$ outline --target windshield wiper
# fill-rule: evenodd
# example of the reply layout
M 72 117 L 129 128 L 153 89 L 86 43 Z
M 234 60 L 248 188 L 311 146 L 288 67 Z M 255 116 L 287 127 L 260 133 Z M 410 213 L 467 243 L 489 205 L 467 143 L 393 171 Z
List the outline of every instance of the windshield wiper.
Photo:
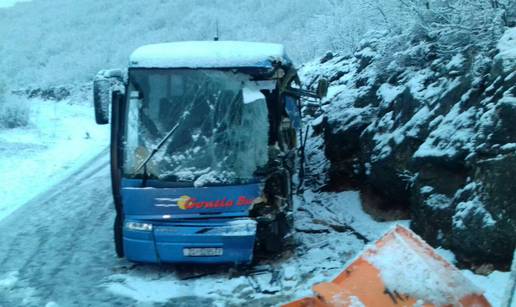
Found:
M 141 169 L 145 167 L 144 174 L 144 179 L 145 181 L 146 173 L 146 165 L 165 143 L 168 139 L 172 136 L 179 126 L 179 121 L 178 123 L 172 127 L 172 128 L 162 139 L 158 144 L 147 157 L 138 167 L 134 173 L 138 173 Z
M 144 167 L 143 182 L 144 186 L 147 178 L 146 165 L 159 150 L 164 144 L 174 133 L 181 123 L 184 122 L 189 115 L 197 101 L 197 98 L 199 94 L 199 91 L 197 91 L 194 96 L 190 105 L 188 109 L 183 113 L 178 121 L 166 135 L 162 139 L 158 144 L 141 164 L 137 168 L 134 173 L 138 173 Z M 206 81 L 198 87 L 202 89 L 207 82 Z

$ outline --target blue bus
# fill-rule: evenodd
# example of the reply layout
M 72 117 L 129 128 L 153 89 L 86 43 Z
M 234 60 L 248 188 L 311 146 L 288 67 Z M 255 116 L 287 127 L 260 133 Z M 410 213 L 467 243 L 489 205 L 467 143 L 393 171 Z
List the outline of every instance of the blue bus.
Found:
M 321 97 L 326 92 L 327 82 L 320 82 L 317 92 L 302 90 L 296 70 L 280 44 L 224 41 L 198 41 L 165 43 L 142 46 L 131 53 L 128 70 L 103 70 L 95 77 L 93 88 L 96 123 L 111 125 L 111 172 L 115 211 L 114 232 L 115 249 L 118 256 L 135 262 L 158 263 L 224 263 L 247 264 L 251 262 L 256 248 L 270 253 L 280 251 L 293 226 L 292 176 L 295 172 L 296 156 L 296 130 L 300 125 L 300 96 Z

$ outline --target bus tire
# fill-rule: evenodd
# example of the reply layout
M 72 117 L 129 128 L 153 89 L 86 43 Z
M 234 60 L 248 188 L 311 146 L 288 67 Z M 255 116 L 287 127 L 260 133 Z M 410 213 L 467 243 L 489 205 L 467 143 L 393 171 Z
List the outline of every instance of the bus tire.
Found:
M 261 244 L 264 250 L 269 253 L 276 254 L 282 252 L 285 246 L 286 241 L 286 237 L 291 230 L 290 224 L 285 214 L 286 213 L 280 213 L 273 222 L 267 225 L 267 234 L 263 236 Z
M 123 220 L 121 216 L 117 214 L 114 221 L 114 238 L 115 250 L 117 257 L 122 258 L 124 257 L 123 238 Z

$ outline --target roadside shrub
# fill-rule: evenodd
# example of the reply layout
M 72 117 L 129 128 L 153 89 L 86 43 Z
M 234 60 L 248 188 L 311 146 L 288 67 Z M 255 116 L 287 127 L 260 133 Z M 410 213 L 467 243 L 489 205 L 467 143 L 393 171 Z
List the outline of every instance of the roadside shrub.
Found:
M 385 26 L 388 31 L 375 31 L 379 33 L 384 33 L 385 39 L 375 39 L 375 49 L 378 54 L 378 60 L 374 62 L 378 70 L 391 74 L 404 72 L 407 68 L 420 69 L 436 58 L 448 61 L 457 54 L 463 54 L 470 61 L 478 55 L 489 55 L 494 50 L 510 19 L 508 13 L 515 0 L 394 0 L 385 2 L 381 0 L 364 0 L 374 9 L 385 16 Z M 382 5 L 388 2 L 392 5 Z M 370 40 L 370 34 L 365 37 Z
M 30 111 L 30 107 L 28 101 L 16 96 L 7 96 L 0 100 L 0 128 L 10 128 L 24 127 L 29 124 Z
M 496 43 L 504 32 L 504 28 L 508 23 L 507 16 L 511 3 L 515 0 L 399 0 L 401 15 L 409 16 L 416 28 L 423 31 L 426 36 L 437 43 L 437 51 L 442 55 L 454 55 L 469 46 L 479 52 L 488 52 L 495 47 Z

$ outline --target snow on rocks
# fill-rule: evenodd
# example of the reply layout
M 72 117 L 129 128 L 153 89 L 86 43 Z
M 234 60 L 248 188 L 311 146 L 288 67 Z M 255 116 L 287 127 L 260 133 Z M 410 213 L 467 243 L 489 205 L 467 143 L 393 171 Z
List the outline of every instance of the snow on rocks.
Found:
M 485 210 L 484 205 L 479 199 L 478 196 L 472 200 L 464 202 L 461 202 L 457 204 L 456 212 L 453 217 L 453 228 L 464 229 L 465 227 L 464 220 L 469 216 L 475 214 L 481 216 L 483 227 L 493 227 L 496 223 L 489 212 Z
M 498 57 L 494 49 L 487 53 L 472 54 L 467 51 L 451 54 L 436 54 L 432 41 L 404 40 L 406 49 L 393 56 L 384 48 L 399 38 L 375 32 L 359 44 L 358 51 L 352 56 L 334 55 L 331 59 L 323 61 L 316 60 L 303 66 L 300 74 L 305 84 L 317 84 L 317 80 L 323 77 L 330 80 L 329 96 L 322 100 L 321 119 L 313 138 L 324 136 L 324 152 L 329 161 L 328 174 L 328 186 L 337 185 L 346 182 L 373 190 L 384 200 L 385 206 L 400 205 L 410 209 L 413 217 L 412 228 L 434 246 L 442 245 L 456 252 L 459 258 L 477 262 L 508 262 L 515 244 L 503 244 L 515 236 L 514 218 L 516 213 L 505 204 L 515 203 L 514 193 L 510 192 L 511 180 L 502 178 L 514 177 L 516 157 L 511 144 L 516 143 L 516 129 L 512 123 L 516 115 L 516 72 L 502 68 L 499 59 L 512 56 L 515 30 L 509 28 L 498 44 Z M 457 192 L 475 181 L 478 188 L 457 196 Z M 307 104 L 303 110 L 309 115 L 310 108 Z M 474 247 L 475 240 L 482 248 Z
M 431 157 L 452 159 L 460 154 L 465 157 L 464 152 L 470 152 L 473 150 L 475 134 L 474 128 L 476 116 L 479 111 L 475 108 L 470 108 L 464 112 L 460 112 L 460 107 L 457 103 L 448 114 L 443 119 L 439 125 L 433 130 L 425 141 L 412 156 L 415 158 Z
M 395 86 L 391 84 L 385 83 L 383 84 L 382 84 L 378 90 L 377 95 L 381 98 L 383 103 L 389 104 L 393 102 L 406 88 L 405 86 Z
M 497 56 L 503 63 L 504 67 L 507 71 L 511 71 L 516 65 L 516 27 L 508 29 L 504 34 L 500 40 L 497 45 L 499 52 Z

